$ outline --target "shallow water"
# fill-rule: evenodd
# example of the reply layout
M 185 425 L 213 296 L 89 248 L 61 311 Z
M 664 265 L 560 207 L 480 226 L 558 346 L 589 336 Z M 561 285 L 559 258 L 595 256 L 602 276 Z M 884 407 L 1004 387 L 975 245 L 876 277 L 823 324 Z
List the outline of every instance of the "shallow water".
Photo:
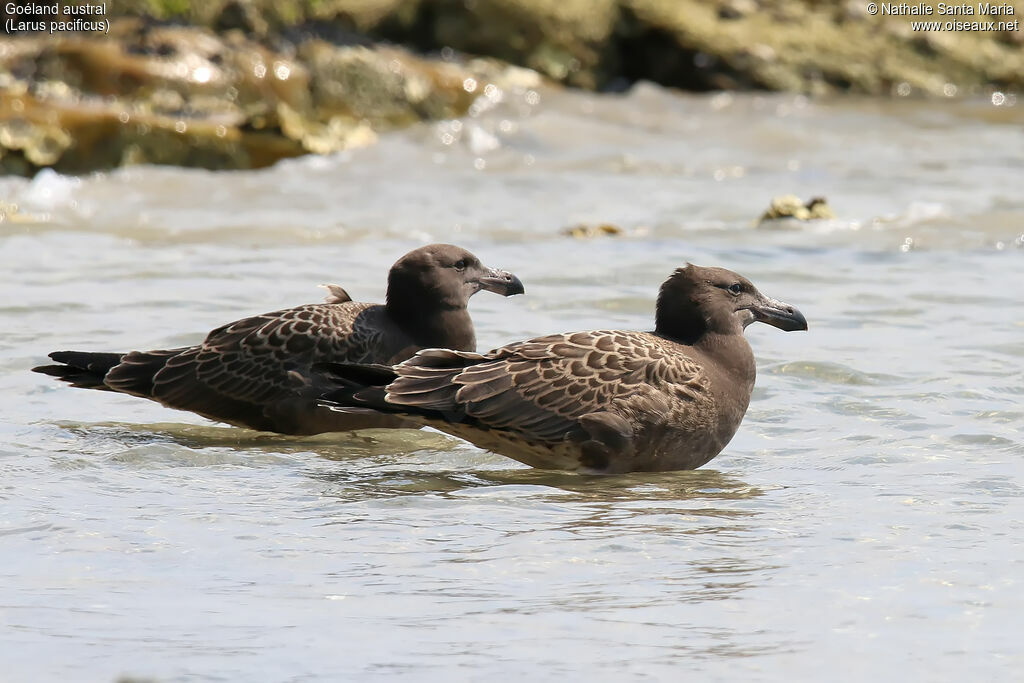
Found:
M 951 680 L 1013 679 L 1024 664 L 1020 643 L 1024 563 L 1024 109 L 977 102 L 809 101 L 794 97 L 686 96 L 643 85 L 624 97 L 543 92 L 536 107 L 517 94 L 474 119 L 425 126 L 384 137 L 378 146 L 329 158 L 305 158 L 250 174 L 144 167 L 84 178 L 0 179 L 0 198 L 18 203 L 23 215 L 0 224 L 0 366 L 0 578 L 1 660 L 8 680 L 113 680 L 120 675 L 186 680 L 502 679 L 519 672 L 537 680 L 666 678 L 683 670 L 701 680 L 825 678 Z M 340 282 L 359 300 L 381 300 L 386 269 L 398 255 L 426 241 L 455 241 L 524 279 L 528 295 L 507 300 L 481 293 L 471 303 L 482 348 L 541 333 L 597 327 L 650 328 L 657 284 L 684 261 L 731 267 L 807 314 L 810 332 L 789 334 L 761 325 L 748 329 L 761 375 L 747 418 L 728 449 L 701 471 L 599 478 L 531 470 L 437 433 L 400 431 L 290 439 L 223 427 L 139 399 L 75 390 L 27 371 L 53 349 L 128 350 L 190 343 L 228 319 L 320 299 L 319 282 Z M 772 195 L 827 195 L 840 218 L 814 224 L 753 227 Z M 623 236 L 576 241 L 559 233 L 576 223 L 618 225 Z

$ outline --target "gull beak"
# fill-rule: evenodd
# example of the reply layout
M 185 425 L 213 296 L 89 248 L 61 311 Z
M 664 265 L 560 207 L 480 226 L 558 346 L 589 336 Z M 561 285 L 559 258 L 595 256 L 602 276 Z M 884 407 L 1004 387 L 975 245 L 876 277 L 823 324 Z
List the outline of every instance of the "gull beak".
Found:
M 755 320 L 771 325 L 785 331 L 800 331 L 808 329 L 807 321 L 803 314 L 793 306 L 781 301 L 762 296 L 759 302 L 749 309 L 753 314 Z
M 480 277 L 478 281 L 482 289 L 498 294 L 505 297 L 524 293 L 525 289 L 520 279 L 510 272 L 494 269 L 485 269 L 484 274 Z

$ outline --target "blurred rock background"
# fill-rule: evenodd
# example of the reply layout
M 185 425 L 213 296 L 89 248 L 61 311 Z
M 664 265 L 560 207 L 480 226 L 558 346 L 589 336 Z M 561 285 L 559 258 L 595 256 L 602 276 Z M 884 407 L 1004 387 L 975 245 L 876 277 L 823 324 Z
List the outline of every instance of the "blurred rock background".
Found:
M 824 2 L 812 0 L 205 0 L 111 0 L 102 15 L 83 18 L 109 20 L 109 32 L 5 32 L 0 38 L 0 172 L 27 175 L 48 167 L 70 174 L 140 162 L 216 168 L 259 168 L 283 158 L 373 143 L 378 133 L 418 121 L 464 116 L 475 103 L 520 97 L 527 101 L 541 84 L 600 90 L 624 90 L 640 79 L 691 91 L 756 89 L 824 95 L 841 92 L 891 97 L 1015 97 L 1024 82 L 1024 35 L 1018 26 L 1024 3 L 996 3 L 1006 14 L 987 16 L 871 16 L 866 1 Z M 1012 31 L 912 31 L 913 20 L 1016 21 Z M 47 13 L 5 13 L 4 21 L 57 20 Z

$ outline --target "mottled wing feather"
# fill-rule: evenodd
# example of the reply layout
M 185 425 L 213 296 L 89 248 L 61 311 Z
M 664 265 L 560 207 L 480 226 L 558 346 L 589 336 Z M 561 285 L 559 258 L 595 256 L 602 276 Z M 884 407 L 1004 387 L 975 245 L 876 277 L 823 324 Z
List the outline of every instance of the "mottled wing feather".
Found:
M 153 397 L 170 405 L 185 407 L 215 402 L 222 397 L 257 405 L 261 405 L 290 395 L 294 390 L 294 381 L 289 376 L 289 370 L 306 370 L 311 363 L 321 360 L 360 362 L 374 359 L 374 350 L 379 348 L 381 331 L 355 324 L 356 316 L 369 305 L 347 303 L 343 304 L 314 304 L 251 317 L 228 324 L 211 332 L 202 344 L 174 357 L 153 377 Z
M 667 381 L 671 386 L 703 383 L 701 367 L 683 356 L 666 354 L 658 337 L 649 334 L 601 330 L 549 336 L 512 344 L 486 354 L 459 354 L 438 350 L 424 351 L 397 368 L 400 376 L 387 387 L 389 402 L 465 417 L 481 427 L 514 432 L 533 442 L 559 442 L 579 428 L 582 416 L 619 407 L 628 412 L 633 406 L 664 405 L 668 399 L 658 387 Z M 459 361 L 472 363 L 460 369 Z

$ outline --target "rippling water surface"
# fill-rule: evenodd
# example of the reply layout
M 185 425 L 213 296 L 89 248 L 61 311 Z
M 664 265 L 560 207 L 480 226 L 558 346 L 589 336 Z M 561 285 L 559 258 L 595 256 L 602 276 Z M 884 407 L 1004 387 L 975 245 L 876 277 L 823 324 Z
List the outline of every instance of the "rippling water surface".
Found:
M 512 98 L 477 118 L 426 126 L 384 137 L 375 147 L 328 158 L 305 158 L 247 174 L 144 167 L 74 180 L 45 173 L 30 181 L 0 178 L 0 197 L 20 205 L 21 215 L 0 224 L 0 435 L 0 657 L 8 680 L 112 680 L 122 675 L 182 680 L 501 680 L 517 672 L 538 680 L 692 676 L 701 680 L 847 679 L 1008 680 L 1020 675 L 1024 553 L 1024 110 L 969 102 L 811 101 L 789 97 L 687 97 L 643 85 L 623 97 L 544 92 L 536 108 Z M 73 389 L 27 371 L 53 349 L 129 350 L 194 343 L 209 329 L 241 316 L 320 299 L 320 282 L 340 282 L 359 300 L 381 300 L 386 270 L 398 255 L 427 241 L 455 241 L 524 279 L 528 295 L 505 300 L 483 293 L 471 302 L 481 348 L 548 332 L 603 327 L 650 328 L 658 283 L 683 262 L 731 267 L 807 314 L 810 332 L 787 334 L 762 325 L 747 330 L 759 362 L 759 383 L 744 424 L 728 448 L 701 471 L 597 478 L 531 470 L 437 433 L 401 431 L 285 438 L 224 427 L 138 399 Z M 809 225 L 753 226 L 772 195 L 827 195 L 839 218 Z M 602 223 L 622 227 L 622 236 L 579 241 L 560 234 L 567 226 Z

